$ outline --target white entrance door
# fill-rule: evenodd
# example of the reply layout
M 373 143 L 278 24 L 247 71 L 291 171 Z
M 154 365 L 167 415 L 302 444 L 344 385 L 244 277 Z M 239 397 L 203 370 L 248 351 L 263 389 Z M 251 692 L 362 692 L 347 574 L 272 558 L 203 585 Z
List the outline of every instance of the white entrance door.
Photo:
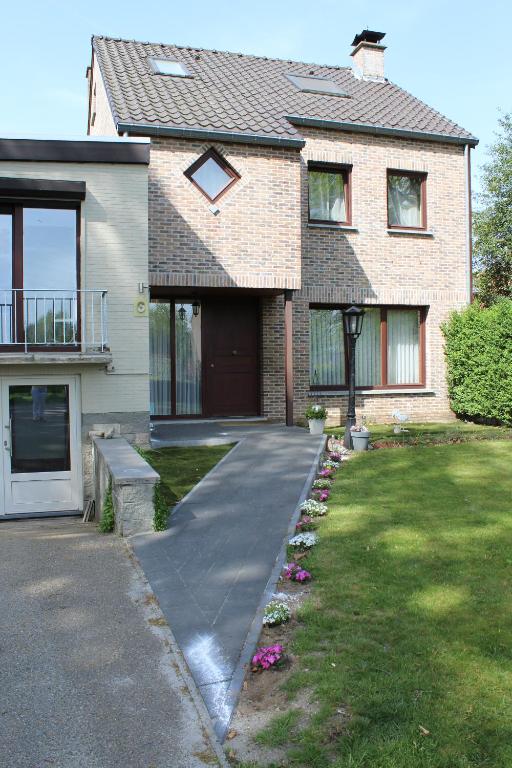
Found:
M 78 380 L 74 377 L 7 378 L 0 378 L 0 410 L 2 433 L 3 494 L 0 494 L 0 515 L 77 511 L 81 508 L 81 459 L 79 445 L 78 400 L 77 396 Z

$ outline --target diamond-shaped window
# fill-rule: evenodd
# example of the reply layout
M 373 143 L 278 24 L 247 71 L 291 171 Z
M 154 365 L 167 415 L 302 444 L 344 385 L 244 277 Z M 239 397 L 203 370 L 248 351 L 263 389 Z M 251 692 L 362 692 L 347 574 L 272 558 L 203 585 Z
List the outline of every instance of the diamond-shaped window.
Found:
M 184 172 L 186 177 L 212 202 L 218 199 L 234 184 L 240 179 L 240 176 L 235 170 L 223 157 L 212 148 L 206 152 L 197 160 Z

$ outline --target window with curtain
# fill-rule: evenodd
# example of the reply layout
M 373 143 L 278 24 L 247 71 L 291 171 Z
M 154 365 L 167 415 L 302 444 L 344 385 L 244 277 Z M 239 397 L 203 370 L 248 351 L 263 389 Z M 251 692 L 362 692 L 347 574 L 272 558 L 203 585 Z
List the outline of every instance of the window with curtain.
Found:
M 349 223 L 349 169 L 340 167 L 338 168 L 309 165 L 308 170 L 309 202 L 309 220 L 313 222 L 334 223 Z
M 393 171 L 388 173 L 387 183 L 388 187 L 388 223 L 389 227 L 406 228 L 425 228 L 426 224 L 425 217 L 424 196 L 424 186 L 426 182 L 425 174 L 403 173 Z
M 356 345 L 356 387 L 361 388 L 422 384 L 422 358 L 424 354 L 420 333 L 422 314 L 421 309 L 392 309 L 377 307 L 366 307 L 362 331 Z M 310 308 L 310 385 L 312 389 L 346 388 L 348 384 L 346 368 L 342 308 Z

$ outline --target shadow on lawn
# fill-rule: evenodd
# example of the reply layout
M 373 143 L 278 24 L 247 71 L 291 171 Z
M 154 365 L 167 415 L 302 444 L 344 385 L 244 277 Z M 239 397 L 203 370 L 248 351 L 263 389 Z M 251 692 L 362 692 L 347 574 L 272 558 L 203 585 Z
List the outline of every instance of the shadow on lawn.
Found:
M 301 612 L 305 625 L 295 638 L 294 651 L 300 655 L 299 670 L 289 683 L 290 691 L 310 686 L 322 704 L 320 712 L 296 738 L 295 760 L 314 768 L 326 766 L 336 756 L 335 766 L 398 768 L 425 766 L 429 768 L 508 767 L 512 764 L 512 614 L 510 610 L 510 590 L 512 579 L 511 444 L 495 442 L 415 449 L 408 451 L 380 451 L 355 458 L 339 472 L 330 504 L 330 515 L 321 525 L 321 543 L 307 560 L 316 580 L 313 598 Z M 339 707 L 349 707 L 353 718 L 349 732 L 340 735 L 329 730 L 330 719 Z

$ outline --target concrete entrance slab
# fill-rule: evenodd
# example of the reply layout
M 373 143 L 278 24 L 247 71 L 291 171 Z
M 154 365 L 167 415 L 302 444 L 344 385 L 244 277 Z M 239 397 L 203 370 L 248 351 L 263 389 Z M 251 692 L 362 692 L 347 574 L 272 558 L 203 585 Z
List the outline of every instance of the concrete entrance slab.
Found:
M 215 724 L 219 737 L 224 736 L 236 699 L 234 688 L 242 682 L 238 671 L 242 653 L 297 505 L 323 445 L 323 438 L 311 436 L 306 430 L 258 423 L 246 424 L 215 423 L 199 424 L 158 424 L 152 433 L 155 446 L 187 444 L 194 440 L 215 439 L 238 443 L 224 458 L 178 506 L 171 517 L 169 530 L 162 534 L 151 534 L 132 537 L 131 543 L 174 633 Z
M 0 526 L 2 553 L 0 560 L 0 681 L 2 704 L 0 716 L 0 764 L 14 768 L 49 766 L 56 768 L 176 768 L 202 768 L 206 765 L 225 765 L 219 746 L 207 736 L 208 718 L 200 698 L 188 684 L 179 653 L 174 653 L 172 636 L 139 569 L 130 561 L 124 542 L 113 536 L 101 536 L 93 525 L 62 518 L 53 520 L 4 522 Z

